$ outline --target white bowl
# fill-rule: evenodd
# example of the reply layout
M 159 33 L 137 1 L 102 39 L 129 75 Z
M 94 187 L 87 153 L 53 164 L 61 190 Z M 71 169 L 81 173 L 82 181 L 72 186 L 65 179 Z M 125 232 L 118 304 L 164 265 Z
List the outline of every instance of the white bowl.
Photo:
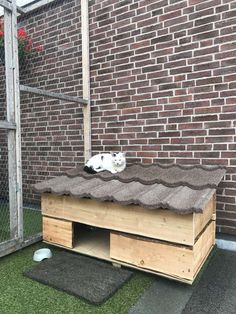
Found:
M 52 257 L 52 253 L 50 249 L 46 248 L 41 248 L 43 249 L 40 249 L 34 252 L 33 259 L 34 261 L 39 262 L 43 260 L 43 259 L 47 259 Z

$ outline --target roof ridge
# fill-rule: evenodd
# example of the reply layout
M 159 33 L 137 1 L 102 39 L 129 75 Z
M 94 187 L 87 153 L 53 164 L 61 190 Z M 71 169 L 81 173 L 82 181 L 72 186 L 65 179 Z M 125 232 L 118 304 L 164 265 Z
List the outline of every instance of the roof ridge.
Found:
M 97 173 L 92 175 L 85 172 L 81 170 L 76 172 L 73 174 L 69 171 L 67 172 L 67 176 L 72 178 L 75 177 L 81 177 L 87 180 L 92 180 L 90 179 L 98 178 L 105 182 L 113 180 L 117 180 L 123 183 L 138 182 L 144 185 L 161 184 L 167 187 L 171 187 L 171 188 L 175 187 L 184 186 L 188 187 L 194 190 L 200 190 L 210 188 L 217 188 L 219 182 L 206 182 L 202 183 L 202 182 L 193 183 L 189 182 L 187 175 L 183 178 L 174 182 L 170 182 L 165 178 L 160 178 L 156 177 L 152 178 L 143 178 L 137 175 L 129 176 L 125 176 L 125 170 L 123 172 L 115 174 L 105 173 L 105 175 L 101 173 Z M 125 168 L 130 169 L 136 166 L 139 166 L 147 168 L 152 168 L 150 167 L 144 166 L 140 164 L 133 164 Z M 223 170 L 219 177 L 223 177 L 224 173 L 223 172 L 224 168 L 215 168 L 212 170 L 216 171 Z M 201 167 L 197 167 L 202 171 L 208 171 Z M 181 167 L 181 170 L 190 170 L 185 168 Z M 164 169 L 169 169 L 173 167 L 167 167 Z M 196 167 L 191 167 L 191 170 L 196 168 Z
M 137 163 L 127 164 L 127 167 L 131 167 L 135 165 L 142 166 L 140 167 L 147 168 L 155 166 L 159 166 L 159 167 L 164 169 L 169 168 L 175 168 L 173 167 L 179 168 L 184 170 L 188 170 L 195 169 L 195 168 L 209 171 L 213 171 L 215 170 L 222 169 L 226 170 L 227 168 L 226 166 L 220 165 L 204 165 L 200 164 L 192 165 L 186 165 L 174 163 L 164 164 L 160 163 L 156 162 L 158 163 L 146 164 Z

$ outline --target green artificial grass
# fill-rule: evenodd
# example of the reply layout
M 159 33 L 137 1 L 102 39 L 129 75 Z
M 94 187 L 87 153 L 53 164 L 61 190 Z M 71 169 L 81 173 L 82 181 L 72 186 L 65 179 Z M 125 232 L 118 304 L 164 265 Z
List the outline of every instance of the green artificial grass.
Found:
M 39 283 L 23 276 L 23 272 L 33 267 L 37 263 L 32 260 L 34 251 L 45 246 L 43 243 L 38 243 L 15 253 L 0 259 L 0 313 L 3 314 L 36 314 L 40 313 L 45 314 L 60 314 L 64 313 L 73 314 L 87 314 L 91 313 L 98 314 L 125 314 L 133 304 L 135 304 L 139 297 L 150 285 L 153 281 L 153 277 L 144 273 L 135 271 L 130 281 L 126 284 L 112 297 L 103 304 L 99 306 L 94 306 L 86 303 L 80 299 Z M 53 254 L 57 254 L 61 249 L 47 245 L 51 249 Z
M 42 231 L 42 218 L 41 211 L 27 208 L 24 208 L 23 211 L 24 234 L 24 239 L 25 239 Z M 2 242 L 10 239 L 10 219 L 9 210 L 8 206 L 0 206 L 0 242 Z

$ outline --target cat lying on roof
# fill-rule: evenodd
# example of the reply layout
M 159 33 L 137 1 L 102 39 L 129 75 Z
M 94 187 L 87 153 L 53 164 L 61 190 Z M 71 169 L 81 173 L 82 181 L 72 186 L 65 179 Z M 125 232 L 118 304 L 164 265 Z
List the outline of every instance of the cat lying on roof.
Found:
M 106 170 L 114 174 L 115 173 L 120 172 L 124 170 L 126 166 L 126 162 L 125 153 L 120 152 L 118 153 L 103 153 L 95 155 L 88 160 L 84 167 L 84 171 L 88 173 L 93 174 Z

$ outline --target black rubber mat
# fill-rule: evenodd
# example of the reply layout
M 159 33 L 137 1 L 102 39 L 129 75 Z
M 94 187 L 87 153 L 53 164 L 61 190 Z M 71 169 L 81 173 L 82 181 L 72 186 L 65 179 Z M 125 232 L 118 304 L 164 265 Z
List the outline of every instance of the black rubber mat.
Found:
M 115 267 L 110 264 L 78 254 L 64 251 L 50 259 L 44 260 L 37 265 L 32 269 L 24 273 L 25 276 L 57 289 L 79 297 L 92 304 L 101 304 L 111 296 L 131 277 L 132 273 L 131 271 L 124 269 Z

